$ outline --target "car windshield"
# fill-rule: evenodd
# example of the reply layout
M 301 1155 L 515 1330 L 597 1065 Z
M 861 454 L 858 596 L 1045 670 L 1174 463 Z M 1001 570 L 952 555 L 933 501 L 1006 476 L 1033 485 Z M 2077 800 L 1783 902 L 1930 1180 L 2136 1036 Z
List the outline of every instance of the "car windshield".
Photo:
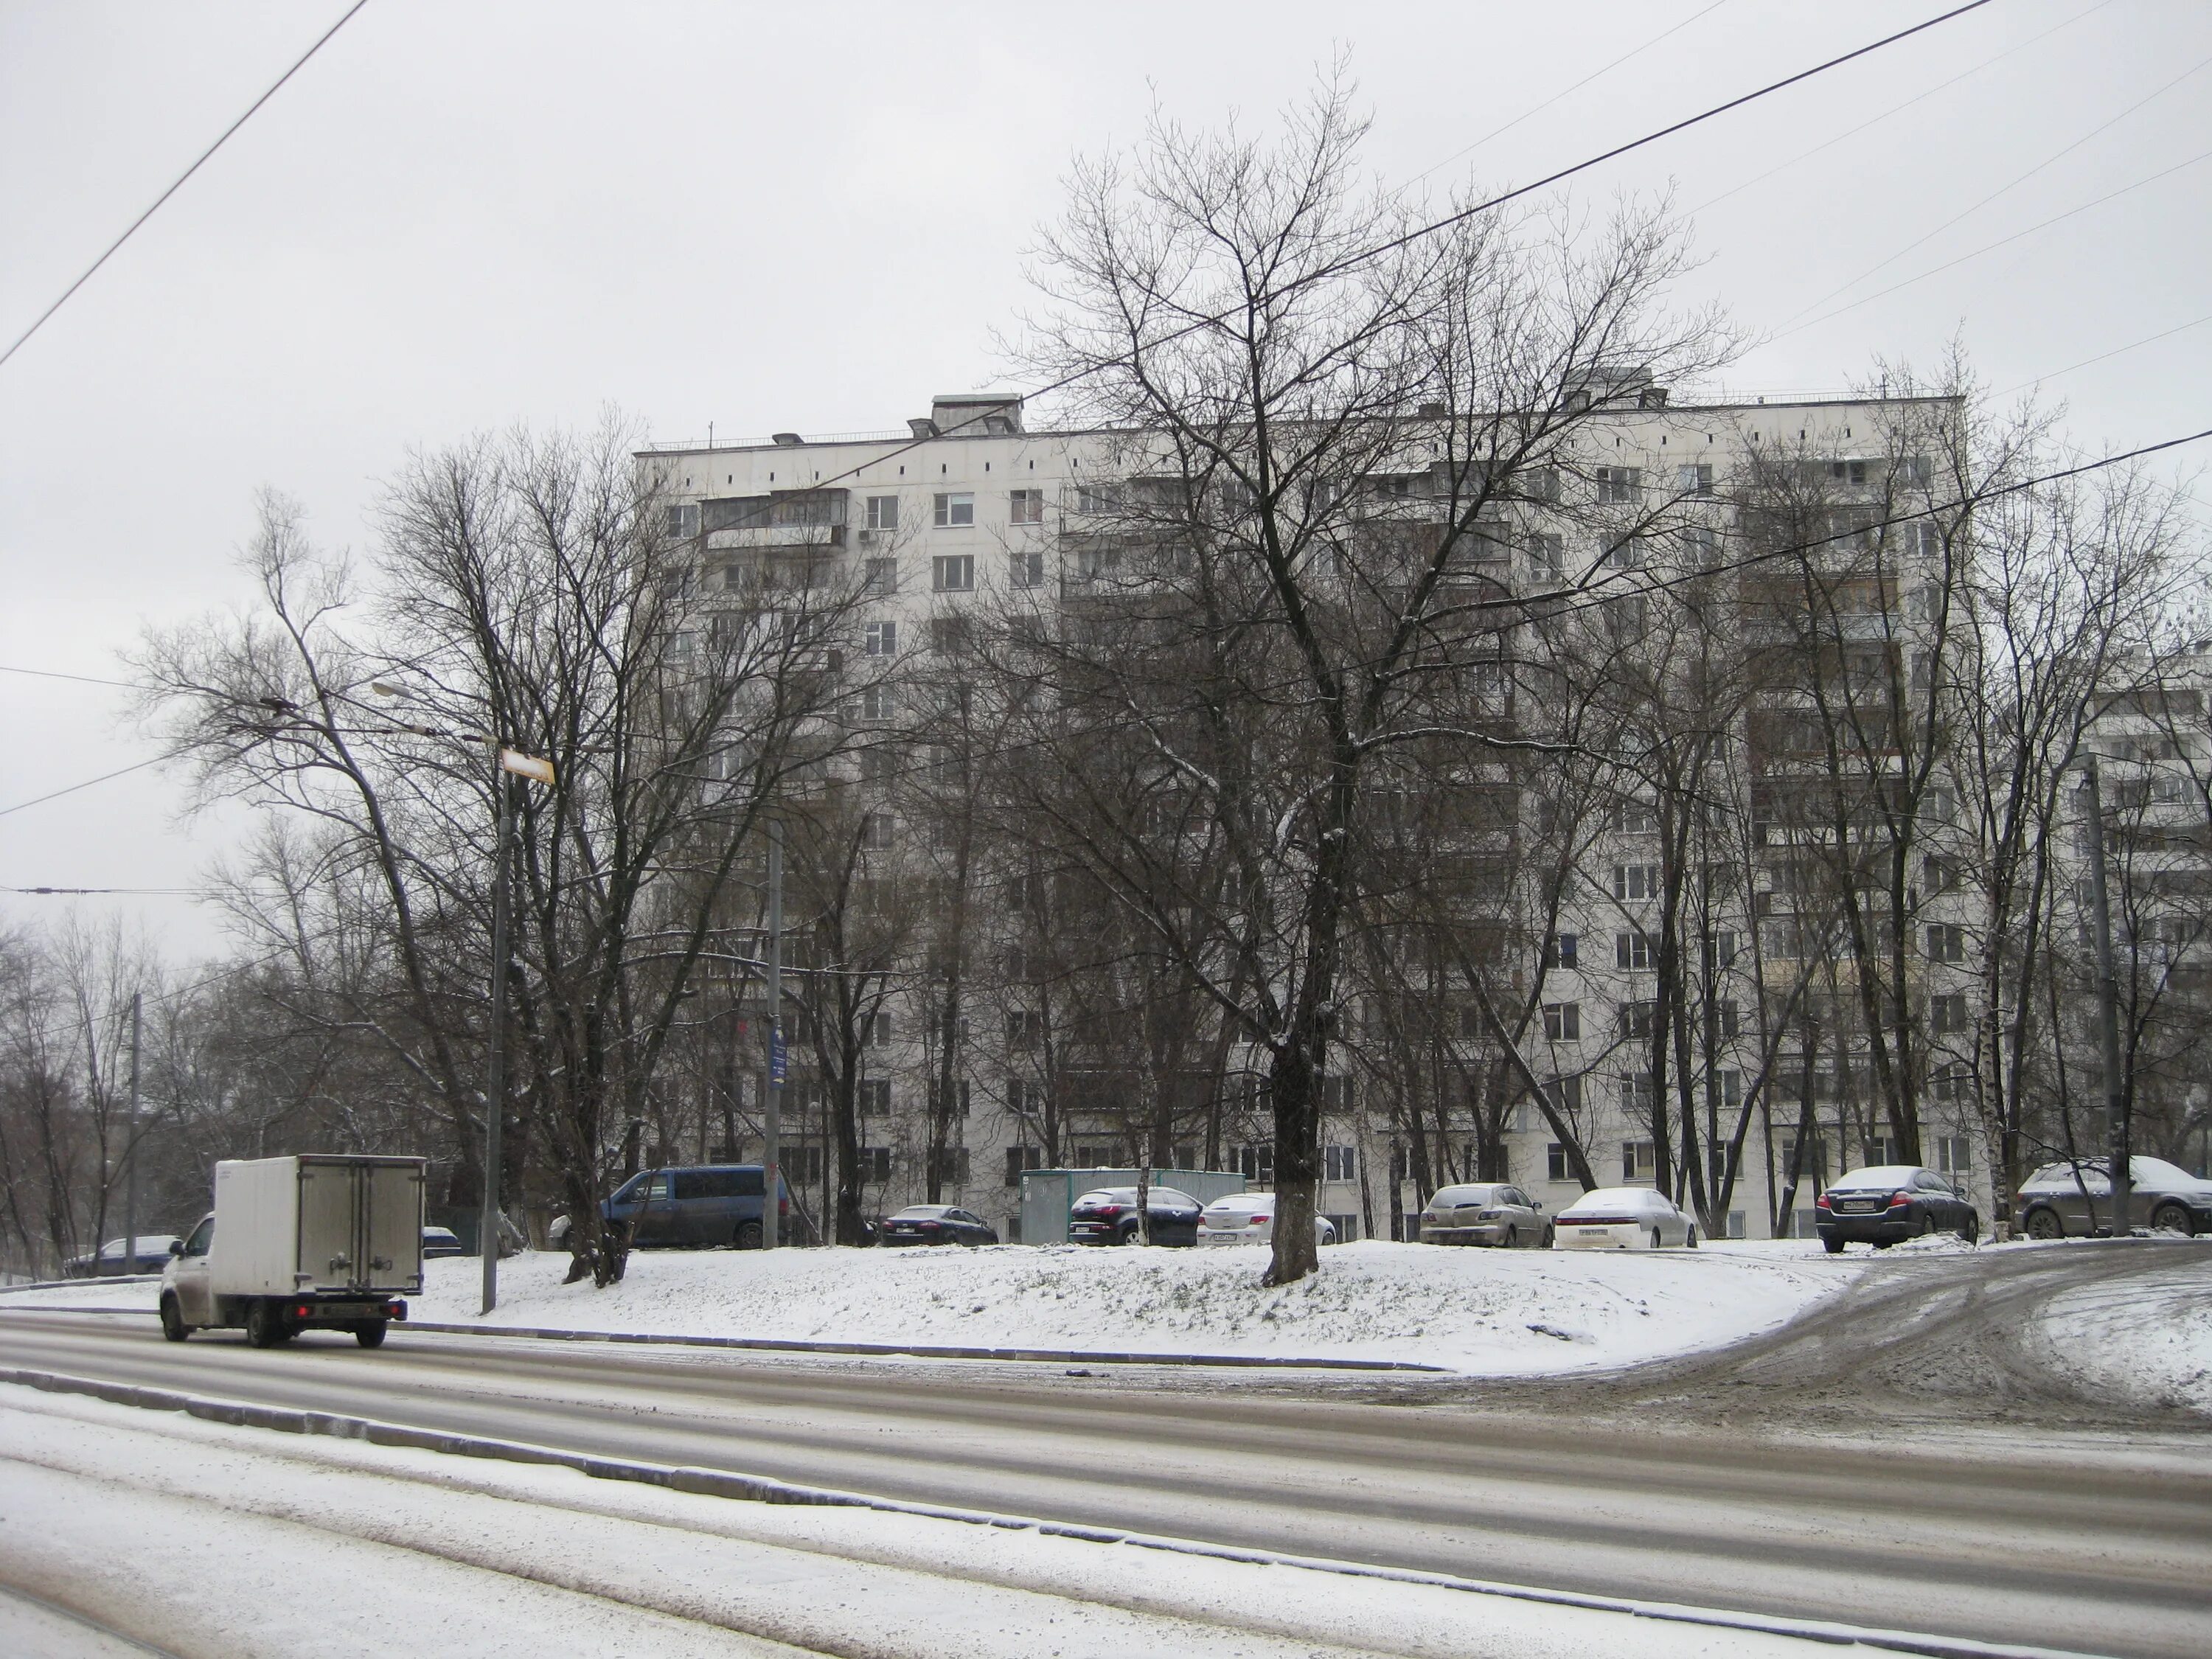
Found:
M 895 1220 L 915 1220 L 943 1218 L 951 1213 L 950 1206 L 937 1205 L 916 1205 L 908 1206 L 896 1212 L 891 1218 Z
M 1866 1167 L 1850 1171 L 1831 1183 L 1831 1190 L 1869 1188 L 1888 1190 L 1913 1186 L 1917 1176 L 1923 1172 L 1916 1166 L 1884 1165 Z
M 1137 1189 L 1132 1187 L 1109 1189 L 1099 1189 L 1084 1194 L 1076 1200 L 1079 1206 L 1112 1203 L 1132 1206 L 1137 1200 Z M 1188 1194 L 1176 1189 L 1156 1186 L 1149 1188 L 1149 1204 L 1170 1204 L 1196 1206 L 1197 1201 Z

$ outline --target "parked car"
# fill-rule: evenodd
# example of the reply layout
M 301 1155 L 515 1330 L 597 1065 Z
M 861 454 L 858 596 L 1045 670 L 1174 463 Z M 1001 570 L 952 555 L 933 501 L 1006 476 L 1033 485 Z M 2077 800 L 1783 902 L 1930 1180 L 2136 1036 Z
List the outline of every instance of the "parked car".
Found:
M 1510 1248 L 1549 1248 L 1553 1241 L 1553 1227 L 1542 1213 L 1542 1205 L 1510 1183 L 1490 1182 L 1450 1185 L 1434 1193 L 1419 1218 L 1419 1239 L 1427 1244 L 1500 1245 Z
M 422 1255 L 425 1260 L 463 1255 L 466 1253 L 458 1236 L 449 1228 L 426 1224 L 422 1230 Z
M 1560 1249 L 1696 1248 L 1697 1232 L 1693 1221 L 1662 1193 L 1653 1188 L 1623 1187 L 1594 1189 L 1559 1212 L 1554 1218 L 1554 1247 Z
M 2045 1239 L 2092 1233 L 2091 1210 L 2096 1211 L 2097 1231 L 2109 1226 L 2109 1158 L 2081 1160 L 2078 1180 L 2075 1163 L 2052 1164 L 2038 1170 L 2015 1193 L 2015 1218 L 2020 1231 L 2030 1237 Z M 2212 1231 L 2212 1182 L 2191 1176 L 2177 1166 L 2153 1157 L 2130 1156 L 2130 1224 L 2189 1235 Z
M 765 1181 L 763 1166 L 756 1164 L 655 1169 L 635 1175 L 602 1203 L 602 1213 L 606 1221 L 628 1228 L 635 1248 L 707 1248 L 723 1245 L 757 1249 L 762 1244 Z M 781 1182 L 780 1233 L 788 1237 L 791 1206 L 787 1182 Z
M 1074 1242 L 1100 1244 L 1129 1244 L 1139 1238 L 1137 1188 L 1097 1189 L 1080 1195 L 1070 1208 L 1069 1237 Z M 1194 1247 L 1202 1207 L 1194 1197 L 1173 1188 L 1156 1186 L 1148 1188 L 1147 1208 L 1152 1243 L 1156 1245 Z
M 1276 1201 L 1273 1194 L 1247 1193 L 1226 1195 L 1203 1207 L 1200 1218 L 1196 1242 L 1201 1245 L 1271 1245 Z M 1314 1217 L 1317 1244 L 1332 1245 L 1337 1242 L 1337 1228 L 1326 1216 Z
M 65 1266 L 66 1277 L 88 1278 L 138 1273 L 159 1273 L 165 1268 L 175 1246 L 181 1242 L 176 1236 L 137 1236 L 136 1252 L 131 1252 L 122 1237 L 107 1241 L 96 1251 L 71 1258 Z
M 908 1206 L 878 1224 L 875 1243 L 884 1245 L 919 1244 L 957 1244 L 971 1247 L 1000 1243 L 994 1229 L 972 1212 L 952 1206 L 924 1204 Z
M 1907 1238 L 1948 1231 L 1972 1243 L 1979 1237 L 1979 1213 L 1939 1173 L 1919 1166 L 1880 1165 L 1846 1172 L 1815 1199 L 1815 1225 L 1827 1253 L 1840 1253 L 1847 1243 L 1863 1242 L 1882 1249 Z

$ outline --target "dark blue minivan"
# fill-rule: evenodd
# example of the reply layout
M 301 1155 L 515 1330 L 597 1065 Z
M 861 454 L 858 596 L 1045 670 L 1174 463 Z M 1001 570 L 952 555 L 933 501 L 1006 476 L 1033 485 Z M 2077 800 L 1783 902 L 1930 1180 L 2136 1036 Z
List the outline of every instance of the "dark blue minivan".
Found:
M 633 1247 L 708 1248 L 724 1245 L 757 1249 L 763 1240 L 764 1172 L 760 1164 L 727 1164 L 659 1169 L 642 1172 L 625 1182 L 601 1206 L 605 1220 L 629 1228 Z M 779 1231 L 783 1240 L 793 1241 L 792 1209 L 787 1182 L 782 1185 Z

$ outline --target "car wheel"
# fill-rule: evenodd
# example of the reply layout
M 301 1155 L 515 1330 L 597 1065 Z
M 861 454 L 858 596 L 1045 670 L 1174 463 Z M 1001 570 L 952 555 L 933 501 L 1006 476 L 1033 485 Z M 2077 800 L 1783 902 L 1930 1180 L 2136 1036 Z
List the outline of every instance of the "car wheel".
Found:
M 1870 1240 L 1873 1248 L 1878 1250 L 1887 1250 L 1895 1241 L 1888 1240 Z
M 2184 1206 L 2169 1203 L 2160 1206 L 2153 1214 L 2151 1224 L 2154 1230 L 2172 1231 L 2186 1236 L 2191 1236 L 2194 1231 L 2192 1220 L 2189 1212 Z
M 1652 1231 L 1650 1236 L 1650 1248 L 1655 1250 L 1663 1248 L 1662 1234 L 1660 1230 L 1655 1227 Z
M 1845 1241 L 1837 1237 L 1828 1237 L 1822 1239 L 1823 1248 L 1827 1254 L 1839 1254 L 1843 1252 Z
M 1970 1245 L 1978 1243 L 1980 1229 L 1978 1212 L 1970 1209 L 1964 1222 L 1957 1231 L 1957 1236 L 1965 1243 Z
M 1556 1247 L 1556 1234 L 1553 1227 L 1547 1224 L 1543 1231 L 1540 1249 L 1550 1249 Z
M 2038 1208 L 2030 1212 L 2026 1219 L 2026 1231 L 2032 1239 L 2049 1241 L 2062 1238 L 2064 1235 L 2063 1224 L 2057 1214 L 2049 1208 Z
M 1685 1244 L 1687 1249 L 1695 1249 L 1698 1246 L 1698 1235 L 1696 1228 L 1692 1226 L 1686 1231 Z
M 1504 1243 L 1506 1248 L 1510 1249 L 1518 1248 L 1518 1236 L 1517 1228 L 1509 1226 Z
M 246 1329 L 248 1340 L 252 1346 L 261 1348 L 272 1348 L 284 1340 L 286 1334 L 280 1315 L 274 1304 L 264 1297 L 251 1301 L 246 1313 Z
M 737 1229 L 732 1241 L 734 1248 L 743 1250 L 760 1249 L 763 1246 L 763 1234 L 762 1223 L 756 1221 L 740 1223 Z
M 1937 1231 L 1932 1214 L 1923 1212 L 1921 1216 L 1918 1234 L 1922 1238 L 1932 1236 Z
M 354 1327 L 353 1333 L 359 1346 L 365 1349 L 374 1349 L 383 1346 L 386 1333 L 386 1321 L 377 1320 L 360 1322 Z
M 160 1306 L 160 1319 L 163 1337 L 170 1342 L 184 1342 L 190 1335 L 190 1328 L 184 1322 L 177 1298 L 170 1294 L 161 1297 Z

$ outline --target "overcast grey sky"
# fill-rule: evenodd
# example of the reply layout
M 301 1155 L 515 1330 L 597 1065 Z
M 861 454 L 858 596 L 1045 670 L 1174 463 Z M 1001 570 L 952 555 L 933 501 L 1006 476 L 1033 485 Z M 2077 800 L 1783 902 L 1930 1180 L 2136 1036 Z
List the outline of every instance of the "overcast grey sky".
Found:
M 142 626 L 240 603 L 234 559 L 264 485 L 301 497 L 322 540 L 362 546 L 376 487 L 407 451 L 515 422 L 585 423 L 616 404 L 662 439 L 895 427 L 934 393 L 1006 381 L 991 342 L 1027 301 L 1024 258 L 1072 156 L 1130 140 L 1155 99 L 1186 122 L 1266 124 L 1341 46 L 1376 116 L 1366 160 L 1385 180 L 1521 182 L 1946 9 L 1940 2 L 1340 4 L 843 5 L 373 0 L 0 373 L 0 665 L 106 677 Z M 2197 0 L 2000 0 L 1909 42 L 1585 177 L 1583 196 L 1674 188 L 1706 258 L 1685 296 L 1718 298 L 1765 340 L 1729 379 L 1745 391 L 1839 389 L 1881 359 L 1929 362 L 1960 332 L 1990 386 L 2008 390 L 2172 328 L 2181 332 L 2048 381 L 2085 448 L 2121 447 L 2212 425 L 2212 8 Z M 346 0 L 185 4 L 0 0 L 0 348 L 4 346 L 344 9 Z M 178 821 L 179 787 L 156 768 L 0 818 L 0 885 L 191 887 L 239 824 Z M 118 718 L 122 692 L 0 672 L 0 810 L 152 753 Z M 212 916 L 182 899 L 110 902 L 185 955 L 219 948 Z M 0 896 L 0 923 L 57 915 L 59 900 Z M 2146 179 L 2152 181 L 1988 252 L 1976 251 Z

